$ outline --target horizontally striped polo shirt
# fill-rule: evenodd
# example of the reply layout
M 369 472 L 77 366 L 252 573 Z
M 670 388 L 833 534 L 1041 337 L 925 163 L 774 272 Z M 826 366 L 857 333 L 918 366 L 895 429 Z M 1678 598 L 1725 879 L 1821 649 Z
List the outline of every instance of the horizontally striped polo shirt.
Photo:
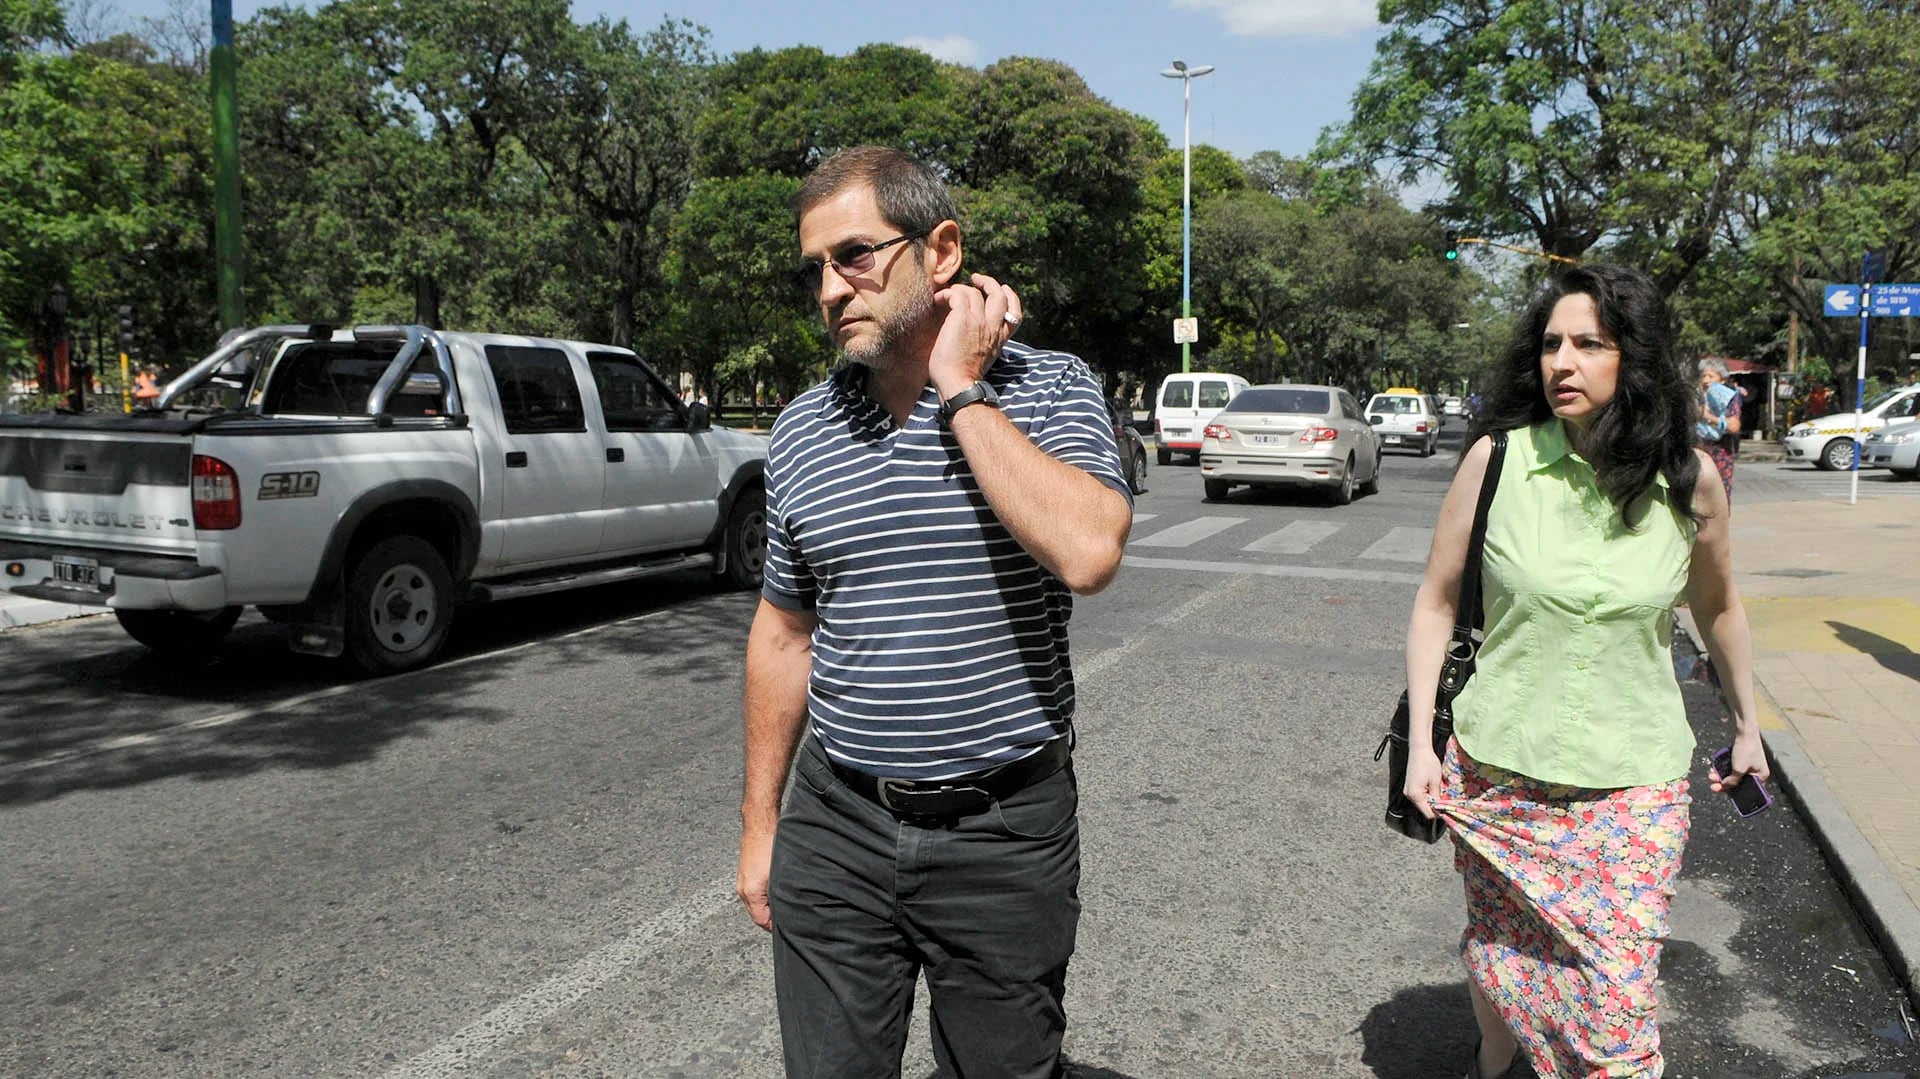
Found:
M 790 403 L 774 425 L 766 473 L 768 549 L 763 594 L 773 605 L 816 613 L 808 699 L 810 728 L 834 761 L 877 776 L 931 780 L 971 774 L 1031 754 L 1047 741 L 1068 735 L 1074 708 L 1074 685 L 1068 655 L 1069 588 L 1030 557 L 993 514 L 954 436 L 937 423 L 938 391 L 926 386 L 903 428 L 865 392 L 866 368 L 850 363 Z M 1044 452 L 1089 473 L 1131 500 L 1101 392 L 1086 365 L 1074 356 L 1009 343 L 987 373 L 1009 420 Z

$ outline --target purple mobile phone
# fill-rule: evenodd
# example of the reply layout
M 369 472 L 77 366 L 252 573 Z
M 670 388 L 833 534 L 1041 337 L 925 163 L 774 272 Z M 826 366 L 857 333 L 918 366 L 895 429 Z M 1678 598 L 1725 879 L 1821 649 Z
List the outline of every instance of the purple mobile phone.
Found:
M 1743 818 L 1754 816 L 1769 807 L 1773 800 L 1763 783 L 1755 776 L 1747 775 L 1737 784 L 1725 789 L 1737 813 Z M 1711 761 L 1715 770 L 1724 779 L 1732 770 L 1732 747 L 1727 747 L 1715 754 Z

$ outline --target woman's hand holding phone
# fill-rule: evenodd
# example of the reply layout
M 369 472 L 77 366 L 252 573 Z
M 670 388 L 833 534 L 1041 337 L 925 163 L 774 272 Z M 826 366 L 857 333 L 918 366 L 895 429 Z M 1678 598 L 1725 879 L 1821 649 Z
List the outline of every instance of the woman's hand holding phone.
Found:
M 1757 766 L 1738 759 L 1746 755 L 1738 752 L 1743 748 L 1737 743 L 1717 752 L 1712 759 L 1709 777 L 1711 789 L 1729 796 L 1737 813 L 1743 817 L 1750 817 L 1763 811 L 1772 804 L 1772 797 L 1762 781 L 1770 772 L 1765 760 L 1764 749 L 1759 750 Z

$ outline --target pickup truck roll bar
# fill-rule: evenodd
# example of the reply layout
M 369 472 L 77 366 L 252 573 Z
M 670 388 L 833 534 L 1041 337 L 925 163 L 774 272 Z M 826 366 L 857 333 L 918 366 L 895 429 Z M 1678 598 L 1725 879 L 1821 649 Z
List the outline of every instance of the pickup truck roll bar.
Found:
M 323 339 L 332 336 L 331 326 L 317 325 L 279 325 L 259 327 L 241 332 L 165 386 L 155 404 L 155 408 L 162 411 L 168 409 L 177 396 L 209 379 L 236 355 L 263 341 L 276 338 Z
M 374 416 L 385 414 L 390 396 L 406 384 L 409 371 L 423 347 L 431 347 L 446 396 L 446 411 L 452 415 L 460 415 L 464 412 L 453 373 L 450 353 L 443 339 L 435 332 L 421 325 L 364 325 L 354 327 L 352 332 L 356 341 L 404 341 L 402 347 L 368 396 L 367 413 Z
M 407 384 L 409 372 L 423 348 L 431 348 L 445 395 L 447 415 L 465 415 L 449 349 L 440 335 L 424 326 L 414 325 L 362 325 L 352 328 L 355 341 L 401 341 L 400 349 L 369 394 L 366 409 L 367 416 L 384 416 L 391 396 Z M 165 386 L 154 407 L 165 411 L 180 394 L 210 379 L 236 356 L 262 342 L 275 339 L 327 340 L 333 336 L 334 327 L 322 324 L 265 326 L 243 331 Z

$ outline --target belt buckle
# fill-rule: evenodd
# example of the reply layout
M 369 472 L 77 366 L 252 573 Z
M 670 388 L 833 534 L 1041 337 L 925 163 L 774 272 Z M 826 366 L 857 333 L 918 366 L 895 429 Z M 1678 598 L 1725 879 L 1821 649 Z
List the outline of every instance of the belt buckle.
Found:
M 930 812 L 911 803 L 917 799 L 939 799 L 957 795 L 976 795 L 983 799 L 982 809 L 993 800 L 988 792 L 976 786 L 945 784 L 933 789 L 916 789 L 912 781 L 895 779 L 882 779 L 876 784 L 880 803 L 890 811 L 900 816 L 927 819 L 964 815 L 960 812 Z

